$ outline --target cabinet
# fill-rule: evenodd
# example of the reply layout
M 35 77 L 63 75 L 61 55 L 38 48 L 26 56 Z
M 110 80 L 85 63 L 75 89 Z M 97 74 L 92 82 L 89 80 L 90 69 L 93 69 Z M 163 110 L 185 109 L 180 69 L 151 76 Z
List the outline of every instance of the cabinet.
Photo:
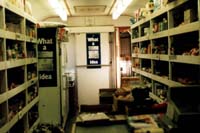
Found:
M 38 63 L 37 54 L 37 31 L 36 22 L 30 15 L 25 12 L 23 8 L 18 7 L 9 1 L 7 0 L 1 0 L 0 3 L 0 133 L 15 133 L 13 132 L 25 133 L 32 132 L 34 126 L 39 123 L 38 106 L 39 99 L 38 92 L 38 78 L 37 61 Z
M 146 17 L 141 19 L 132 25 L 131 26 L 131 30 L 132 34 L 131 38 L 132 64 L 132 69 L 133 73 L 139 75 L 141 80 L 152 84 L 152 90 L 150 96 L 157 100 L 159 103 L 166 99 L 166 94 L 169 87 L 177 86 L 196 85 L 200 85 L 200 42 L 199 44 L 200 36 L 200 4 L 199 0 L 175 0 L 171 2 L 158 9 Z

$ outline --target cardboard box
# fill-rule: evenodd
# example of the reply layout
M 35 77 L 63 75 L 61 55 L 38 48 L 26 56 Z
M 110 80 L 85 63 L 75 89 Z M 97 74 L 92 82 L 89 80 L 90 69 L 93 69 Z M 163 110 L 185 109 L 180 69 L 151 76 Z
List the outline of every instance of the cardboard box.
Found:
M 100 88 L 99 91 L 99 100 L 100 104 L 113 104 L 113 96 L 115 92 L 117 89 L 118 88 Z
M 113 96 L 114 101 L 113 102 L 113 110 L 120 113 L 125 113 L 125 108 L 128 104 L 128 106 L 132 104 L 134 100 L 133 98 L 129 99 L 116 97 L 117 96 Z

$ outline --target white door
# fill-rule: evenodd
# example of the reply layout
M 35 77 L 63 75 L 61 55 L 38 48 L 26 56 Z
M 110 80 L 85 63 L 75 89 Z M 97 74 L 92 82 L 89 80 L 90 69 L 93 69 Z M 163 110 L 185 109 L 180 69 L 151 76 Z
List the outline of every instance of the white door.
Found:
M 86 33 L 79 33 L 75 35 L 76 43 L 76 70 L 77 76 L 78 96 L 78 101 L 79 105 L 85 104 L 90 105 L 95 104 L 99 104 L 99 89 L 102 88 L 109 88 L 110 86 L 110 51 L 109 36 L 109 32 L 100 32 L 100 42 L 101 68 L 88 69 L 87 67 L 86 38 Z

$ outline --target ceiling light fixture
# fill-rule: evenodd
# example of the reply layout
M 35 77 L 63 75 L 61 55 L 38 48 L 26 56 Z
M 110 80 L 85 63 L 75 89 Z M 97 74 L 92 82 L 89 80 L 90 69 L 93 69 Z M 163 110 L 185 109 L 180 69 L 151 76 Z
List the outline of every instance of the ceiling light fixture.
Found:
M 48 0 L 49 3 L 54 10 L 55 10 L 56 14 L 58 14 L 63 21 L 66 21 L 67 19 L 67 10 L 65 6 L 65 4 L 63 0 Z
M 112 15 L 112 19 L 116 20 L 114 19 L 116 19 L 122 14 L 132 1 L 133 0 L 117 0 L 114 6 Z

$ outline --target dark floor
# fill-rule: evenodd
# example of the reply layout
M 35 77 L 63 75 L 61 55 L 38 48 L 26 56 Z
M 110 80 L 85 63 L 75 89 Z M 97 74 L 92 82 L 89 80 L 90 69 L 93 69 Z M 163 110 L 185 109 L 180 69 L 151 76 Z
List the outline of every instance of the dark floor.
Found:
M 65 133 L 129 133 L 128 129 L 126 124 L 122 123 L 118 124 L 113 124 L 98 126 L 100 125 L 88 126 L 80 126 L 75 124 L 76 118 L 76 116 L 74 115 L 69 114 L 67 124 L 66 122 Z M 74 126 L 75 125 L 77 126 Z
M 127 128 L 126 124 L 112 124 L 114 125 L 100 126 L 84 127 L 80 126 L 76 126 L 76 133 L 129 133 Z

